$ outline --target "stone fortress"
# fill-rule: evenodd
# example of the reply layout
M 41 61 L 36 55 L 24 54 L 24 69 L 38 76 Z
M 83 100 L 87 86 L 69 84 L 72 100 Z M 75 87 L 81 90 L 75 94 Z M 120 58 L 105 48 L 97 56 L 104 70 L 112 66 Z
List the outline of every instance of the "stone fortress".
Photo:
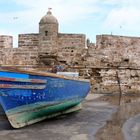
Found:
M 116 93 L 120 91 L 118 84 L 118 77 L 121 84 L 122 93 L 139 93 L 140 91 L 140 37 L 133 37 L 110 35 L 96 35 L 96 43 L 91 43 L 89 39 L 86 39 L 86 34 L 71 34 L 59 33 L 59 24 L 56 18 L 52 14 L 50 10 L 48 10 L 47 14 L 40 20 L 39 25 L 39 33 L 33 34 L 19 34 L 18 41 L 18 48 L 13 48 L 13 41 L 12 36 L 0 35 L 0 66 L 8 66 L 23 68 L 35 68 L 39 70 L 51 70 L 54 65 L 61 65 L 65 67 L 65 71 L 78 71 L 82 77 L 91 79 L 91 83 L 93 92 L 106 93 Z
M 20 34 L 18 38 L 18 48 L 13 48 L 12 43 L 12 37 L 10 36 L 0 36 L 0 44 L 1 52 L 0 56 L 1 56 L 0 60 L 0 64 L 3 65 L 9 65 L 20 67 L 24 66 L 29 67 L 39 67 L 45 65 L 49 65 L 49 66 L 55 62 L 55 58 L 58 61 L 63 61 L 61 62 L 71 63 L 71 61 L 77 61 L 72 59 L 78 59 L 81 55 L 82 51 L 85 47 L 86 45 L 86 41 L 85 43 L 86 36 L 83 34 L 66 34 L 60 33 L 58 32 L 59 24 L 57 20 L 52 14 L 50 10 L 49 10 L 45 16 L 40 20 L 39 25 L 39 33 L 33 34 Z

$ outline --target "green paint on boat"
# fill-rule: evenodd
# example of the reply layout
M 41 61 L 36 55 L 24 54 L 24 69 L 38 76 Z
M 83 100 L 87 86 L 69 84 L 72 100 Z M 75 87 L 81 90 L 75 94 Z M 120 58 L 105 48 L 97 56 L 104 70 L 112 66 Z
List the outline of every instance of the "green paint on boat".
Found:
M 65 111 L 77 105 L 81 102 L 81 99 L 76 99 L 74 100 L 67 101 L 60 103 L 56 104 L 47 106 L 46 103 L 42 103 L 41 106 L 38 102 L 38 104 L 33 104 L 21 106 L 17 108 L 7 111 L 6 114 L 11 124 L 14 128 L 17 128 L 25 126 L 43 120 L 47 118 L 55 117 L 55 116 L 63 114 L 63 111 Z M 27 110 L 28 108 L 28 112 Z

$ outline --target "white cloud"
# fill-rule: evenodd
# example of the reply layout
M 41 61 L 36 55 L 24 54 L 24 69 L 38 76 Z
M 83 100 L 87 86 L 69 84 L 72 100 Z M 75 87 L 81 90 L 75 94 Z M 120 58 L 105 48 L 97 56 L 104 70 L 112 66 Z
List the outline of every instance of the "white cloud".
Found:
M 120 5 L 114 8 L 110 11 L 109 12 L 104 22 L 103 23 L 103 29 L 104 29 L 108 28 L 110 31 L 114 31 L 118 33 L 124 32 L 123 33 L 127 34 L 127 33 L 131 35 L 131 34 L 135 35 L 134 34 L 140 35 L 140 18 L 140 2 L 138 0 L 134 1 L 130 0 L 123 0 L 121 4 L 121 0 L 116 1 L 114 0 L 109 0 L 107 1 L 112 1 L 110 2 Z
M 2 25 L 0 28 L 0 31 L 2 27 L 3 28 L 4 32 L 9 34 L 10 33 L 13 35 L 21 33 L 27 33 L 38 32 L 38 24 L 41 17 L 45 15 L 48 9 L 49 6 L 50 8 L 51 6 L 53 15 L 57 18 L 62 28 L 64 26 L 73 25 L 79 27 L 80 24 L 86 21 L 90 21 L 92 27 L 89 27 L 85 26 L 85 27 L 90 34 L 97 32 L 102 28 L 102 31 L 113 30 L 117 30 L 121 26 L 127 30 L 134 32 L 136 30 L 140 32 L 140 26 L 139 28 L 140 22 L 140 1 L 138 0 L 79 0 L 29 0 L 11 0 L 14 1 L 16 6 L 20 5 L 20 7 L 24 6 L 23 10 L 17 11 L 11 11 L 4 13 L 0 12 L 0 25 L 5 23 L 5 27 L 4 29 Z M 0 32 L 1 35 L 3 33 L 1 32 Z M 92 22 L 94 26 L 92 26 Z M 13 18 L 16 17 L 18 18 Z
M 127 6 L 127 7 L 130 6 L 137 6 L 135 7 L 140 6 L 140 1 L 138 0 L 103 0 L 103 3 L 111 5 L 115 5 L 124 6 L 122 7 Z
M 26 16 L 26 19 L 31 19 L 31 15 L 33 20 L 33 18 L 37 19 L 41 18 L 47 11 L 50 6 L 53 10 L 54 15 L 58 18 L 60 22 L 65 23 L 77 21 L 77 17 L 79 19 L 83 19 L 83 17 L 85 18 L 87 14 L 94 13 L 98 11 L 96 4 L 98 0 L 80 0 L 80 2 L 75 0 L 67 0 L 69 1 L 61 0 L 30 0 L 30 2 L 27 0 L 16 0 L 14 1 L 18 4 L 20 4 L 31 8 L 29 9 L 31 10 L 25 11 L 24 12 Z
M 126 0 L 103 0 L 103 3 L 111 5 L 122 3 L 126 2 L 124 1 Z
M 107 17 L 105 23 L 105 25 L 109 27 L 118 28 L 120 26 L 125 26 L 127 28 L 132 28 L 132 29 L 136 28 L 136 24 L 138 28 L 139 26 L 137 25 L 140 25 L 140 18 L 137 17 L 140 17 L 140 11 L 139 9 L 129 8 L 122 8 L 120 9 L 115 9 L 110 12 Z
M 30 29 L 35 31 L 37 31 L 37 28 L 40 18 L 45 15 L 48 9 L 48 7 L 50 7 L 54 10 L 52 10 L 54 16 L 56 16 L 60 24 L 71 24 L 79 22 L 81 20 L 83 20 L 88 19 L 88 15 L 96 13 L 98 10 L 99 12 L 99 8 L 97 5 L 97 1 L 99 0 L 81 0 L 80 2 L 75 0 L 67 0 L 69 1 L 61 0 L 30 0 L 30 3 L 29 0 L 14 0 L 17 5 L 22 5 L 28 8 L 25 10 L 14 12 L 0 13 L 0 22 L 3 23 L 7 23 L 15 25 L 17 24 L 17 30 L 20 30 L 25 31 Z M 19 24 L 21 24 L 22 28 L 18 27 Z M 19 17 L 15 20 L 14 21 L 14 17 Z
M 43 17 L 47 12 L 49 7 L 53 8 L 52 9 L 52 12 L 55 17 L 57 17 L 58 20 L 61 25 L 74 24 L 80 23 L 80 21 L 88 20 L 88 16 L 89 14 L 93 14 L 100 10 L 99 9 L 98 5 L 97 7 L 98 0 L 80 0 L 80 2 L 75 0 L 30 0 L 13 0 L 15 3 L 15 5 L 25 6 L 23 7 L 27 8 L 19 11 L 13 11 L 15 12 L 10 11 L 5 13 L 0 13 L 0 23 L 6 24 L 7 25 L 8 24 L 14 27 L 10 30 L 13 31 L 15 35 L 15 33 L 25 33 L 38 32 L 38 24 L 42 16 Z M 5 32 L 8 32 L 9 29 L 4 28 Z

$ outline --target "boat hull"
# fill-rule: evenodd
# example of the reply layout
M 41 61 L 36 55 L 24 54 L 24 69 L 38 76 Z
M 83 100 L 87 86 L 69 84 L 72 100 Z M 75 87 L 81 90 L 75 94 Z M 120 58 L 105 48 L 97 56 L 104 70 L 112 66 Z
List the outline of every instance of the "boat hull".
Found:
M 51 118 L 60 115 L 76 111 L 80 109 L 80 100 L 75 100 L 71 101 L 68 101 L 54 105 L 48 106 L 46 102 L 46 105 L 42 105 L 42 103 L 36 105 L 36 104 L 27 105 L 15 108 L 15 109 L 10 110 L 6 112 L 6 114 L 9 120 L 11 125 L 15 128 L 19 128 L 28 125 L 33 124 L 42 120 Z M 24 111 L 21 111 L 22 110 Z
M 35 82 L 38 80 L 24 80 L 21 83 L 21 79 L 12 81 L 13 80 L 5 81 L 1 80 L 0 83 L 2 85 L 0 89 L 0 102 L 7 116 L 7 117 L 11 124 L 14 128 L 18 128 L 31 124 L 35 123 L 42 120 L 62 114 L 68 110 L 77 106 L 82 102 L 88 93 L 90 88 L 90 86 L 89 82 L 58 77 L 46 76 L 27 74 L 22 74 L 22 78 L 29 79 L 39 79 L 39 82 Z M 10 77 L 9 75 L 9 71 L 8 73 L 5 77 L 9 76 L 10 79 L 11 78 L 16 78 L 17 76 L 14 72 L 10 72 Z M 35 81 L 33 83 L 29 81 Z M 6 87 L 3 85 L 6 84 Z M 13 83 L 13 87 L 11 86 Z M 43 81 L 40 80 L 45 80 Z M 25 87 L 23 88 L 20 87 Z

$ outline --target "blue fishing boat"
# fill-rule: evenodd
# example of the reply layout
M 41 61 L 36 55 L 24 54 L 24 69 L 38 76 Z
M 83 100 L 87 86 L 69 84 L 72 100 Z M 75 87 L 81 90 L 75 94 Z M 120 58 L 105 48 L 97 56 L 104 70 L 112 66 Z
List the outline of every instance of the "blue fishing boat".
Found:
M 47 118 L 49 118 L 66 113 L 68 113 L 74 111 L 80 104 L 84 99 L 88 93 L 90 89 L 90 84 L 89 80 L 81 79 L 74 77 L 74 78 L 61 75 L 59 75 L 51 73 L 31 71 L 27 70 L 8 69 L 4 69 L 0 70 L 0 103 L 2 106 L 9 121 L 14 128 L 19 128 L 38 122 Z

